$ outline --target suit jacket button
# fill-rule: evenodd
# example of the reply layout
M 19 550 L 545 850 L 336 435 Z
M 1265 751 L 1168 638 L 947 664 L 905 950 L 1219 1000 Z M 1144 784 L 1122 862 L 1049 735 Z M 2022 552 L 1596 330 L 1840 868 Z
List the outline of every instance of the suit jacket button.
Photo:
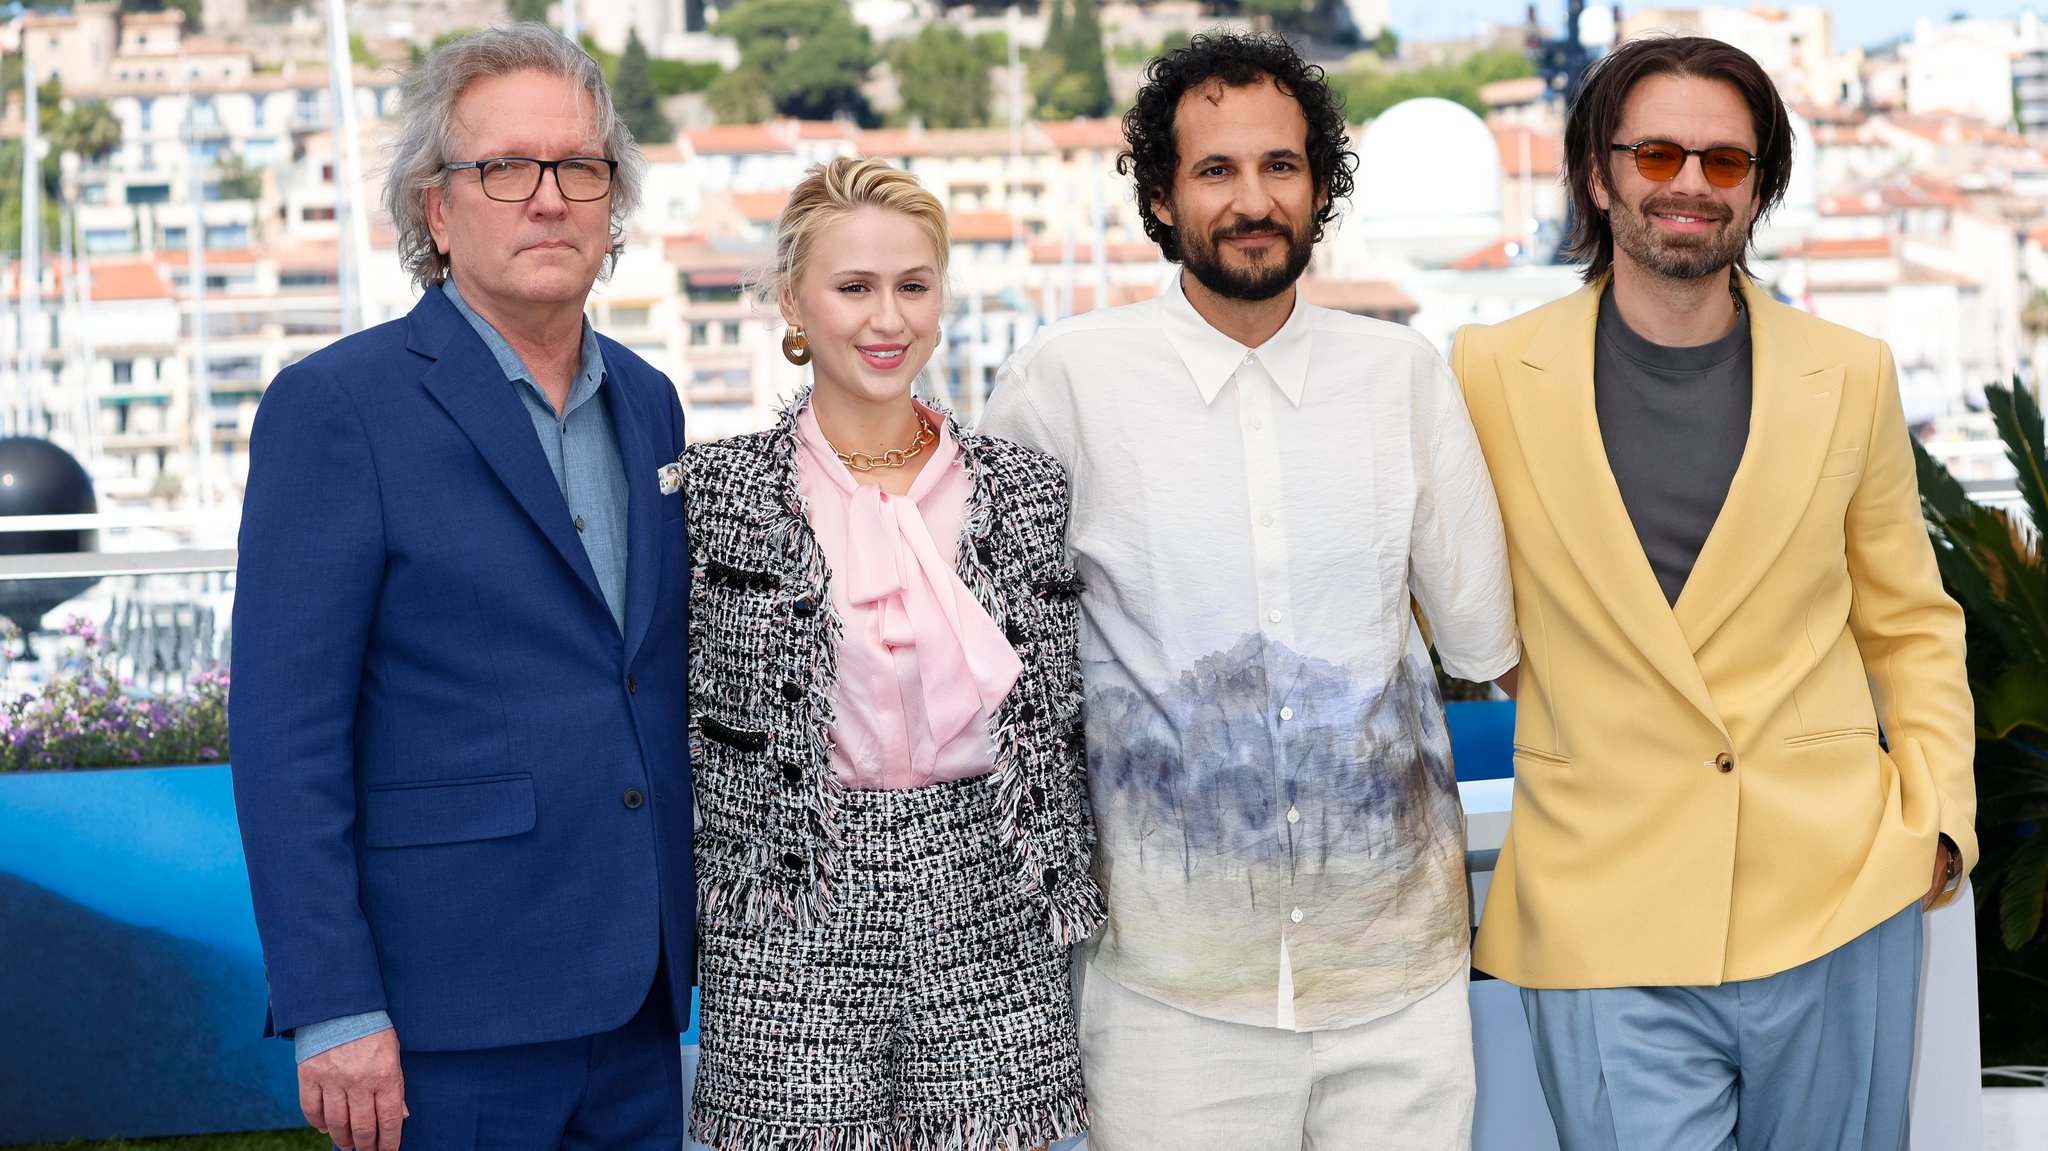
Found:
M 994 551 L 988 543 L 982 542 L 975 545 L 975 554 L 978 561 L 985 567 L 994 566 L 995 562 Z
M 1714 762 L 1720 773 L 1731 773 L 1734 768 L 1734 758 L 1728 753 L 1724 752 L 1719 754 Z
M 1004 633 L 1007 640 L 1014 646 L 1022 646 L 1026 641 L 1026 635 L 1023 630 L 1016 622 L 1013 621 L 1005 624 Z
M 797 764 L 783 764 L 781 771 L 782 777 L 785 783 L 794 785 L 803 781 L 803 769 Z
M 792 614 L 800 618 L 809 617 L 815 612 L 815 606 L 809 598 L 800 598 L 793 603 L 791 607 Z
M 780 691 L 785 700 L 792 703 L 800 701 L 803 697 L 803 689 L 794 682 L 784 682 L 781 686 Z
M 622 797 L 622 801 L 625 807 L 630 810 L 637 810 L 644 804 L 644 794 L 638 788 L 627 788 Z
M 1016 713 L 1019 720 L 1025 722 L 1030 722 L 1036 719 L 1037 713 L 1036 705 L 1027 701 L 1020 705 Z
M 1041 880 L 1043 890 L 1050 893 L 1057 889 L 1062 877 L 1062 870 L 1057 867 L 1048 867 L 1043 870 Z
M 633 675 L 629 674 L 626 679 L 626 684 L 629 694 L 637 694 L 637 680 Z
M 782 857 L 782 864 L 791 870 L 800 871 L 805 867 L 805 857 L 795 851 L 785 853 Z

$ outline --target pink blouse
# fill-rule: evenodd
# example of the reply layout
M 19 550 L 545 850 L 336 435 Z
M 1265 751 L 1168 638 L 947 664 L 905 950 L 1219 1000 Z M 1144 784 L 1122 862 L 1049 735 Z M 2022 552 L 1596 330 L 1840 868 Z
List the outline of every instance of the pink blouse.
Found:
M 988 774 L 995 766 L 988 722 L 1021 674 L 1021 663 L 1010 643 L 956 574 L 958 542 L 973 481 L 942 417 L 919 405 L 938 435 L 907 496 L 893 496 L 875 484 L 861 484 L 837 458 L 808 405 L 796 417 L 799 440 L 797 480 L 813 530 L 831 570 L 830 598 L 845 627 L 838 649 L 830 762 L 842 786 L 865 789 L 900 789 Z

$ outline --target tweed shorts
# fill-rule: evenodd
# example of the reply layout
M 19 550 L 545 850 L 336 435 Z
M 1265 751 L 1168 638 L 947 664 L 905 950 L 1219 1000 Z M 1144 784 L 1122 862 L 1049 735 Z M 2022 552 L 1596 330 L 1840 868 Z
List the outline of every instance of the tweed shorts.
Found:
M 1013 851 L 1001 842 L 993 780 L 981 777 L 906 790 L 848 790 L 839 807 L 848 861 L 837 909 L 824 925 L 757 928 L 709 917 L 700 924 L 701 1042 L 691 1124 L 693 1138 L 724 1151 L 1019 1151 L 1078 1133 L 1086 1121 L 1066 948 L 1052 938 L 1044 916 L 1020 890 Z

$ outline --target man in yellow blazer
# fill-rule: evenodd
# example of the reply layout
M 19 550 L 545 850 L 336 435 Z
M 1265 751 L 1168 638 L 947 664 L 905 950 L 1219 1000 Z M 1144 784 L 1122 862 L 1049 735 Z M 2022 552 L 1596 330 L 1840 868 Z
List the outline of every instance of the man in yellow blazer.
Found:
M 1959 609 L 1943 593 L 1920 512 L 1908 433 L 1886 344 L 1780 305 L 1743 273 L 1752 228 L 1783 196 L 1791 163 L 1791 132 L 1776 90 L 1752 58 L 1717 40 L 1661 37 L 1624 44 L 1591 72 L 1566 129 L 1567 176 L 1576 211 L 1569 251 L 1590 261 L 1584 290 L 1506 323 L 1462 331 L 1453 355 L 1505 519 L 1521 641 L 1513 814 L 1474 950 L 1474 966 L 1522 987 L 1545 1094 L 1567 1151 L 1894 1149 L 1904 1146 L 1924 910 L 1949 899 L 1974 860 L 1973 722 Z

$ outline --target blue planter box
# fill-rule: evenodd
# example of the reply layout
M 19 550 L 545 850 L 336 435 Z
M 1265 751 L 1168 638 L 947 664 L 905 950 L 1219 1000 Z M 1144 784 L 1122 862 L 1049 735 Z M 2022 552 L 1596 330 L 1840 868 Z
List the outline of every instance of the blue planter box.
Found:
M 266 992 L 227 768 L 195 767 L 0 775 L 0 1036 L 0 1143 L 269 1129 L 302 1124 L 288 1043 L 261 1038 Z
M 1446 705 L 1456 779 L 1468 781 L 1509 778 L 1513 775 L 1512 752 L 1515 706 L 1512 701 L 1487 701 L 1483 702 L 1455 702 Z
M 289 1043 L 261 1037 L 267 994 L 227 767 L 213 766 L 0 775 L 0 1038 L 0 1144 L 289 1128 L 302 1125 Z M 1453 703 L 1447 709 L 1459 779 L 1501 778 L 1511 774 L 1512 703 Z M 695 1030 L 685 1033 L 686 1067 L 694 1067 Z

